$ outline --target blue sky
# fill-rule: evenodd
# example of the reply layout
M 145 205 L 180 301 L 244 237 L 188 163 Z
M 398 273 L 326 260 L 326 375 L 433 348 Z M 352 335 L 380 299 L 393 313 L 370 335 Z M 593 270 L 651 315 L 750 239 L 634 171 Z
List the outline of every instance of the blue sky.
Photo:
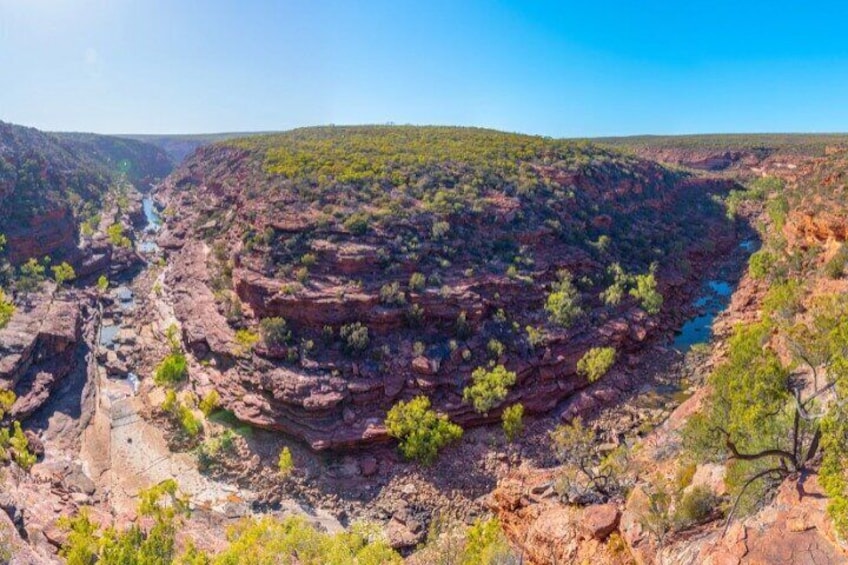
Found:
M 242 1 L 207 0 L 0 0 L 0 119 L 46 129 L 125 133 L 186 133 L 288 129 L 304 125 L 395 122 L 399 123 L 471 125 L 561 137 L 651 133 L 848 131 L 848 43 L 845 38 L 848 5 L 805 2 L 713 2 L 453 0 Z

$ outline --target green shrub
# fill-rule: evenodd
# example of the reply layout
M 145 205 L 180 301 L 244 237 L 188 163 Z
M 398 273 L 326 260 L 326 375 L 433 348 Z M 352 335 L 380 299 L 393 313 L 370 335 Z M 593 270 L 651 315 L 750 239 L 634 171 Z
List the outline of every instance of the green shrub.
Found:
M 184 405 L 179 405 L 179 414 L 178 414 L 180 426 L 183 432 L 190 437 L 195 437 L 201 432 L 203 427 L 200 419 L 196 417 L 191 409 Z
M 54 279 L 59 286 L 63 285 L 66 282 L 74 280 L 76 278 L 76 274 L 72 266 L 66 262 L 64 262 L 57 266 L 53 266 L 51 269 L 53 273 Z
M 45 267 L 39 263 L 36 259 L 30 258 L 27 262 L 20 266 L 16 286 L 17 290 L 25 296 L 38 290 L 45 279 Z
M 16 309 L 14 304 L 11 300 L 7 299 L 5 294 L 2 288 L 0 288 L 0 329 L 5 327 L 11 319 Z
M 204 415 L 208 416 L 218 408 L 219 408 L 221 400 L 218 392 L 214 389 L 212 389 L 204 396 L 199 405 L 200 410 Z
M 848 261 L 848 248 L 844 244 L 840 244 L 839 248 L 832 258 L 825 263 L 824 270 L 827 276 L 832 279 L 838 279 L 842 277 L 844 273 L 845 266 Z
M 508 394 L 509 390 L 516 382 L 516 373 L 506 370 L 502 364 L 490 370 L 480 366 L 471 375 L 473 384 L 465 388 L 463 392 L 463 400 L 473 405 L 477 412 L 484 414 L 502 402 Z
M 419 396 L 407 402 L 400 401 L 388 412 L 385 424 L 389 435 L 399 440 L 399 450 L 406 458 L 418 461 L 423 464 L 428 465 L 433 462 L 441 449 L 460 438 L 463 430 L 458 426 L 450 422 L 447 416 L 441 415 L 430 409 L 430 400 L 425 396 Z
M 612 347 L 594 347 L 586 352 L 577 363 L 577 373 L 585 377 L 591 382 L 595 382 L 606 374 L 615 362 L 616 356 L 616 350 Z
M 776 257 L 771 253 L 765 249 L 761 249 L 750 256 L 749 261 L 749 271 L 752 278 L 757 279 L 764 279 L 770 274 L 776 263 Z
M 97 283 L 97 287 L 100 292 L 105 292 L 109 287 L 109 283 L 108 279 L 105 275 L 101 275 L 98 279 Z
M 412 291 L 421 291 L 425 289 L 426 283 L 426 277 L 422 273 L 416 272 L 410 276 L 409 283 L 409 289 Z
M 130 239 L 124 235 L 124 228 L 120 223 L 116 223 L 109 226 L 106 231 L 108 237 L 110 242 L 113 245 L 117 247 L 126 248 L 130 247 L 132 243 Z
M 278 458 L 278 471 L 282 477 L 288 477 L 294 469 L 294 461 L 290 449 L 287 447 L 283 447 Z
M 271 317 L 261 320 L 260 325 L 260 330 L 264 343 L 270 347 L 280 347 L 284 346 L 290 342 L 292 336 L 291 332 L 288 328 L 286 320 L 281 317 Z
M 313 266 L 317 260 L 315 255 L 311 253 L 305 253 L 300 259 L 300 263 L 307 268 Z
M 404 293 L 400 289 L 399 282 L 394 282 L 383 285 L 380 290 L 380 297 L 381 303 L 391 306 L 398 306 L 406 304 L 406 299 Z
M 504 409 L 502 416 L 502 426 L 506 437 L 509 442 L 513 441 L 520 435 L 524 428 L 523 420 L 524 410 L 524 406 L 521 404 L 515 404 Z
M 551 293 L 547 297 L 545 308 L 552 322 L 564 328 L 570 327 L 582 314 L 583 310 L 580 304 L 580 296 L 578 291 L 573 284 L 571 275 L 568 271 L 562 270 L 557 273 L 558 278 L 558 282 L 553 284 Z
M 530 346 L 534 348 L 544 344 L 546 340 L 546 335 L 543 328 L 535 328 L 529 325 L 524 328 L 527 334 L 527 340 Z
M 235 332 L 235 338 L 236 344 L 234 349 L 234 353 L 239 356 L 247 355 L 260 340 L 260 335 L 257 333 L 248 329 L 240 329 Z
M 496 360 L 503 356 L 506 349 L 503 343 L 496 339 L 492 337 L 489 341 L 487 345 L 487 349 L 491 357 Z
M 657 290 L 657 285 L 654 273 L 650 272 L 642 275 L 637 275 L 634 277 L 635 287 L 630 289 L 629 294 L 639 301 L 643 309 L 649 314 L 654 315 L 658 314 L 663 303 L 663 297 Z
M 680 530 L 703 522 L 712 515 L 717 505 L 717 499 L 711 490 L 705 485 L 697 485 L 684 495 L 676 506 L 674 517 L 674 522 Z
M 359 353 L 367 349 L 370 342 L 368 327 L 359 322 L 343 325 L 340 329 L 340 335 L 345 343 L 345 350 L 351 353 Z
M 155 370 L 154 381 L 157 385 L 163 386 L 176 384 L 184 380 L 187 376 L 187 359 L 182 353 L 174 352 L 165 357 Z
M 343 223 L 343 225 L 347 230 L 356 235 L 363 235 L 368 231 L 369 225 L 369 216 L 364 213 L 357 212 L 350 215 Z

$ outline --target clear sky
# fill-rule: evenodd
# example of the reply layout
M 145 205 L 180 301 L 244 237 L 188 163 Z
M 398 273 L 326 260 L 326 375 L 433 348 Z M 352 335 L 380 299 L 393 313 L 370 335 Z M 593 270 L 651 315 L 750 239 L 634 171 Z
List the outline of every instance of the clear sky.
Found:
M 186 133 L 288 129 L 303 125 L 395 122 L 400 123 L 473 125 L 554 136 L 590 136 L 647 133 L 848 131 L 848 3 L 795 2 L 600 0 L 567 1 L 473 0 L 276 0 L 0 0 L 0 120 L 48 129 L 123 133 Z

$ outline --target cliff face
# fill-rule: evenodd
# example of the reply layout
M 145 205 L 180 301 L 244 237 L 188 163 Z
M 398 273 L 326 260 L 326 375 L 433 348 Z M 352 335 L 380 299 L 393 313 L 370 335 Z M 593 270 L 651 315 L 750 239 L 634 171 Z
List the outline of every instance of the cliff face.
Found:
M 436 408 L 467 427 L 499 419 L 501 407 L 520 401 L 530 413 L 545 413 L 588 382 L 576 374 L 576 363 L 591 346 L 615 346 L 621 359 L 665 335 L 682 321 L 702 275 L 714 259 L 737 244 L 736 226 L 729 223 L 710 195 L 727 191 L 734 184 L 673 173 L 652 163 L 594 147 L 474 130 L 411 128 L 331 128 L 208 146 L 200 149 L 164 182 L 156 194 L 171 214 L 159 243 L 173 252 L 166 280 L 187 341 L 198 357 L 211 362 L 200 372 L 218 388 L 230 409 L 243 421 L 298 436 L 317 449 L 351 447 L 388 438 L 382 424 L 386 411 L 399 400 L 427 393 Z M 611 282 L 606 270 L 615 262 L 631 273 L 646 273 L 653 262 L 665 305 L 659 315 L 650 315 L 625 291 L 621 304 L 606 306 L 598 297 Z M 503 405 L 482 416 L 461 399 L 472 370 L 491 361 L 517 373 L 517 382 Z M 584 314 L 567 330 L 550 322 L 544 305 L 563 268 L 573 275 Z M 280 348 L 259 343 L 251 354 L 237 353 L 236 329 L 257 330 L 260 319 L 284 317 L 294 337 Z M 367 328 L 367 344 L 352 353 L 339 330 L 353 323 Z M 515 155 L 486 154 L 485 164 L 475 151 L 494 146 Z M 542 335 L 531 344 L 527 327 Z

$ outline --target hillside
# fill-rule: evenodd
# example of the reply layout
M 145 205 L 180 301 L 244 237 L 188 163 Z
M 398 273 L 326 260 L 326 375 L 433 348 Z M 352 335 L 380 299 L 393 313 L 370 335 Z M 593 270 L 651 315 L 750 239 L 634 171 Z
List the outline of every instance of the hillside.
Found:
M 67 258 L 76 252 L 80 225 L 84 222 L 97 218 L 108 193 L 122 182 L 127 181 L 141 189 L 147 189 L 152 181 L 166 176 L 172 167 L 163 153 L 151 145 L 90 134 L 49 134 L 33 129 L 0 122 L 0 206 L 4 211 L 0 216 L 0 232 L 8 238 L 7 259 L 15 265 L 32 257 L 41 258 L 48 255 Z
M 205 367 L 202 379 L 212 381 L 231 410 L 244 422 L 297 435 L 316 449 L 349 447 L 388 439 L 382 421 L 393 404 L 426 393 L 433 405 L 467 427 L 493 421 L 510 404 L 521 402 L 530 413 L 544 414 L 588 382 L 576 373 L 576 363 L 591 347 L 610 346 L 623 357 L 668 334 L 686 317 L 688 298 L 700 286 L 699 273 L 736 241 L 745 228 L 730 223 L 712 197 L 727 191 L 733 183 L 700 179 L 595 145 L 464 128 L 330 127 L 228 141 L 199 149 L 156 192 L 169 217 L 159 243 L 173 252 L 166 279 L 186 341 Z M 513 390 L 482 414 L 462 399 L 474 371 L 502 365 L 518 376 Z M 283 318 L 290 334 L 281 343 L 261 338 L 263 320 Z
M 848 145 L 848 134 L 713 134 L 709 135 L 641 136 L 597 138 L 595 142 L 632 152 L 645 158 L 697 170 L 716 172 L 722 171 L 750 176 L 754 169 L 760 171 L 773 167 L 790 170 L 806 159 L 825 156 L 830 151 Z

